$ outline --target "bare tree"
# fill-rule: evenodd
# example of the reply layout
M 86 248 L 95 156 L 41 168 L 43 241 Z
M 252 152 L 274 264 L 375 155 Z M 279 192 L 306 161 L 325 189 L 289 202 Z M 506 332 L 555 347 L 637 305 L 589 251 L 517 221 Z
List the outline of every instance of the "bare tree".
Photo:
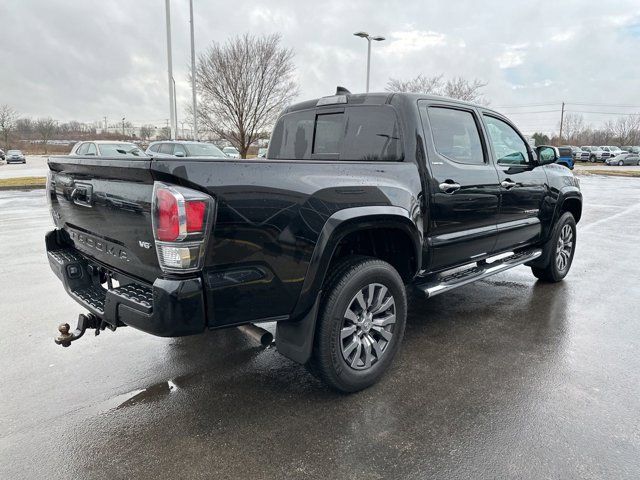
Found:
M 638 139 L 638 134 L 640 130 L 640 115 L 625 115 L 617 118 L 610 126 L 613 133 L 618 139 L 621 145 L 626 145 L 635 144 Z
M 140 138 L 145 141 L 149 139 L 153 133 L 155 127 L 152 125 L 142 125 L 140 128 Z
M 11 132 L 15 129 L 17 117 L 18 117 L 17 113 L 11 106 L 4 104 L 6 105 L 0 105 L 0 134 L 2 135 L 3 143 L 6 150 L 9 146 L 9 136 Z
M 481 104 L 489 104 L 481 90 L 488 84 L 477 79 L 470 81 L 461 77 L 457 77 L 444 81 L 443 74 L 427 77 L 420 74 L 412 79 L 405 80 L 390 78 L 385 89 L 390 92 L 401 92 L 418 93 L 438 95 Z
M 440 95 L 443 89 L 442 74 L 430 77 L 422 76 L 424 75 L 420 74 L 412 79 L 405 80 L 390 78 L 385 89 L 386 91 L 393 92 L 419 93 L 428 94 Z
M 28 136 L 32 134 L 34 130 L 34 125 L 33 120 L 29 117 L 20 118 L 16 121 L 16 125 L 15 129 L 17 133 L 23 136 Z
M 297 95 L 298 91 L 293 76 L 295 68 L 293 62 L 293 50 L 280 46 L 280 35 L 273 35 L 258 37 L 247 34 L 230 40 L 222 45 L 215 43 L 203 54 L 199 57 L 196 73 L 196 87 L 200 97 L 198 119 L 211 131 L 225 138 L 240 151 L 242 158 L 246 158 L 247 151 L 250 145 L 260 138 L 261 134 L 272 126 L 281 110 Z
M 477 79 L 470 81 L 460 77 L 455 77 L 455 78 L 448 80 L 444 88 L 444 96 L 465 101 L 482 104 L 488 104 L 489 102 L 484 98 L 484 94 L 480 90 L 488 85 L 488 84 Z
M 586 128 L 583 116 L 580 114 L 571 113 L 567 113 L 564 117 L 563 125 L 563 129 L 564 137 L 569 145 L 577 142 L 577 140 L 586 129 Z
M 36 120 L 35 125 L 35 130 L 37 133 L 44 146 L 44 154 L 47 154 L 47 145 L 49 141 L 56 131 L 57 127 L 57 121 L 49 117 L 47 118 L 40 118 Z

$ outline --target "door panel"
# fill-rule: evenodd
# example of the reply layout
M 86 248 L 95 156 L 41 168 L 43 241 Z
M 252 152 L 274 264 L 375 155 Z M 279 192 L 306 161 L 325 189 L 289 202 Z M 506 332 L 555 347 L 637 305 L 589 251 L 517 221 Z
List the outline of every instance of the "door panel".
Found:
M 532 155 L 526 142 L 513 126 L 500 118 L 484 114 L 483 120 L 493 157 L 499 176 L 501 192 L 501 205 L 498 220 L 498 236 L 495 251 L 503 251 L 535 243 L 541 239 L 541 227 L 540 216 L 548 188 L 546 175 L 544 168 L 535 166 L 532 161 Z
M 429 220 L 427 244 L 430 261 L 426 269 L 435 270 L 466 263 L 490 254 L 494 249 L 497 236 L 497 219 L 499 211 L 500 191 L 496 169 L 490 161 L 485 143 L 480 131 L 478 118 L 475 110 L 430 103 L 420 101 L 420 114 L 423 122 L 428 158 L 428 166 L 431 176 L 429 187 Z

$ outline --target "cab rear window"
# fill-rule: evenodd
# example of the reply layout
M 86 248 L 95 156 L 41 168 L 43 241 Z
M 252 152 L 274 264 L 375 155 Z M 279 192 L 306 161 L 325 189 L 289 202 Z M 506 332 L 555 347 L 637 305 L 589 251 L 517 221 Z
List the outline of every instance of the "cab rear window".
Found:
M 398 161 L 403 160 L 401 135 L 395 110 L 390 106 L 354 106 L 345 108 L 340 111 L 307 110 L 285 114 L 278 120 L 271 139 L 268 155 L 268 159 L 299 160 L 382 161 Z

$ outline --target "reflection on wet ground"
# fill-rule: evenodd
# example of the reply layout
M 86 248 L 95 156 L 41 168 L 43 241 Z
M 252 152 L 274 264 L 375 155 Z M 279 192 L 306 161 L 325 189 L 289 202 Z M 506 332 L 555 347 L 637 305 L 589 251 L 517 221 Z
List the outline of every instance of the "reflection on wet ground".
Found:
M 42 232 L 49 227 L 44 198 L 25 193 L 11 197 L 1 191 L 1 245 L 23 244 L 22 256 L 0 249 L 3 278 L 11 278 L 11 288 L 0 289 L 0 318 L 7 319 L 0 346 L 5 388 L 0 415 L 0 478 L 417 478 L 637 478 L 640 471 L 640 385 L 640 324 L 636 310 L 640 284 L 640 246 L 636 240 L 640 227 L 640 180 L 590 177 L 582 180 L 586 206 L 578 231 L 578 249 L 570 277 L 560 285 L 539 284 L 525 266 L 431 299 L 412 298 L 403 348 L 385 379 L 369 390 L 348 397 L 328 390 L 302 367 L 280 356 L 274 348 L 262 348 L 235 329 L 176 339 L 154 338 L 128 328 L 85 339 L 65 350 L 50 341 L 57 322 L 77 316 L 78 307 L 62 293 L 43 259 Z

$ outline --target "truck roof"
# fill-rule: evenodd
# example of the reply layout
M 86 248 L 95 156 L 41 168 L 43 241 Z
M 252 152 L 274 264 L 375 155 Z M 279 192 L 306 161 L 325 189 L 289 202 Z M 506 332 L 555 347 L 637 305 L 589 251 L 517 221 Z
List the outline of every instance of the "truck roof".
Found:
M 346 97 L 346 104 L 351 105 L 357 104 L 378 105 L 389 104 L 394 96 L 405 97 L 409 99 L 421 100 L 436 100 L 468 106 L 475 107 L 479 107 L 502 116 L 503 115 L 487 107 L 470 102 L 460 100 L 442 96 L 413 93 L 374 92 L 370 93 L 348 94 L 338 94 L 309 100 L 291 105 L 282 113 L 286 113 L 315 108 L 321 99 L 326 98 L 342 96 Z M 345 102 L 336 102 L 335 105 L 345 104 Z M 329 103 L 325 105 L 330 105 L 334 103 Z

